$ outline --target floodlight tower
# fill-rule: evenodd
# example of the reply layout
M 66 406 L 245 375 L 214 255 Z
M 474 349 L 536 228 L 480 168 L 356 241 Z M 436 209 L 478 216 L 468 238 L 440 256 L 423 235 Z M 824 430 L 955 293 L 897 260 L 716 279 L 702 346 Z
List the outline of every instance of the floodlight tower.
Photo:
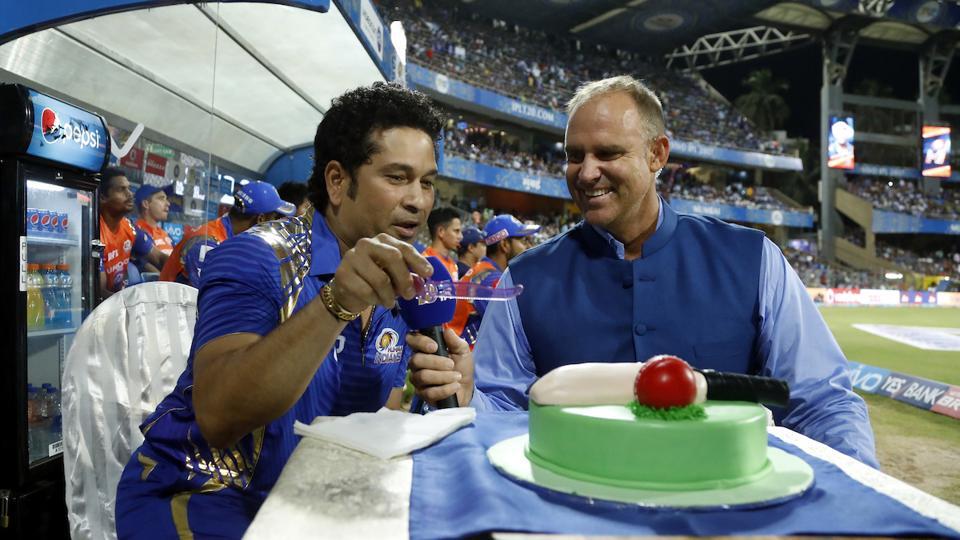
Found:
M 932 35 L 921 48 L 918 60 L 920 82 L 918 100 L 921 116 L 921 126 L 939 124 L 941 108 L 939 101 L 939 97 L 960 37 L 960 32 L 949 30 Z M 923 190 L 926 195 L 938 195 L 941 190 L 941 182 L 938 178 L 923 177 Z
M 838 232 L 840 219 L 835 207 L 835 192 L 838 182 L 842 177 L 842 172 L 828 167 L 828 134 L 830 127 L 830 115 L 843 112 L 844 95 L 843 86 L 849 65 L 859 38 L 859 31 L 864 25 L 863 19 L 848 16 L 838 20 L 822 35 L 823 65 L 823 81 L 821 90 L 820 125 L 821 146 L 820 159 L 821 178 L 818 187 L 821 210 L 819 236 L 820 257 L 832 262 L 835 256 L 833 239 Z

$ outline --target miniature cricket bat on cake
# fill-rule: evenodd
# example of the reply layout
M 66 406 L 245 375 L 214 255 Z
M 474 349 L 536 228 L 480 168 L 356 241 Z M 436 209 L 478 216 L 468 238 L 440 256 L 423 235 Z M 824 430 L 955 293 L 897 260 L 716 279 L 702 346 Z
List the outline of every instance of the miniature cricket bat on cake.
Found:
M 695 369 L 677 356 L 660 355 L 641 363 L 587 363 L 562 366 L 541 377 L 530 389 L 530 399 L 541 405 L 592 405 L 625 404 L 635 399 L 641 404 L 658 408 L 678 407 L 702 403 L 707 400 L 728 401 L 745 401 L 780 407 L 788 406 L 789 388 L 785 381 L 766 377 Z

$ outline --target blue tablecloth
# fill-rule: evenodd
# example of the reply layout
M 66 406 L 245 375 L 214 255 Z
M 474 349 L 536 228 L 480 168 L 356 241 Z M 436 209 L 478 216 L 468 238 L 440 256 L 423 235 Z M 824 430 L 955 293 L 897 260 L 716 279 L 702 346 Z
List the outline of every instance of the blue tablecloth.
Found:
M 541 533 L 647 535 L 895 535 L 960 537 L 955 531 L 852 479 L 831 463 L 813 457 L 771 435 L 770 444 L 804 458 L 815 470 L 815 483 L 805 494 L 784 504 L 758 509 L 693 511 L 650 509 L 605 502 L 595 503 L 519 484 L 499 474 L 486 459 L 485 450 L 500 441 L 524 433 L 527 428 L 527 413 L 479 413 L 474 425 L 460 430 L 437 444 L 414 454 L 413 480 L 410 504 L 410 539 L 425 539 L 463 537 L 487 531 L 507 531 Z

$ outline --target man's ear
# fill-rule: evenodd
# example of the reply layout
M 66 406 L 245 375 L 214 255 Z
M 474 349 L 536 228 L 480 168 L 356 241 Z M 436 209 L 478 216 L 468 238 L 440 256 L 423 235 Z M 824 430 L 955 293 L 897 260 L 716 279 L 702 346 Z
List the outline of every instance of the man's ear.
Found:
M 498 242 L 499 250 L 506 255 L 511 255 L 512 246 L 510 244 L 510 237 L 506 237 Z
M 330 204 L 334 206 L 340 206 L 343 200 L 346 195 L 350 180 L 346 170 L 340 162 L 332 159 L 325 168 L 324 173 L 324 178 Z
M 670 149 L 669 139 L 663 135 L 658 135 L 653 141 L 651 145 L 651 150 L 650 154 L 649 165 L 651 172 L 655 172 L 665 167 L 668 162 Z

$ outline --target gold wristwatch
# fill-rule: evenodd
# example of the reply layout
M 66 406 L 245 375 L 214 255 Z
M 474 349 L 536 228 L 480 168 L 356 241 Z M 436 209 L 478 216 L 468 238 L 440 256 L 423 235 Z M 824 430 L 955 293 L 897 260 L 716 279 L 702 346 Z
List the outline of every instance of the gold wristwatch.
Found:
M 321 300 L 330 313 L 339 319 L 348 322 L 355 320 L 360 316 L 361 312 L 354 313 L 349 311 L 339 304 L 334 295 L 333 288 L 334 280 L 332 279 L 321 288 L 320 295 Z

